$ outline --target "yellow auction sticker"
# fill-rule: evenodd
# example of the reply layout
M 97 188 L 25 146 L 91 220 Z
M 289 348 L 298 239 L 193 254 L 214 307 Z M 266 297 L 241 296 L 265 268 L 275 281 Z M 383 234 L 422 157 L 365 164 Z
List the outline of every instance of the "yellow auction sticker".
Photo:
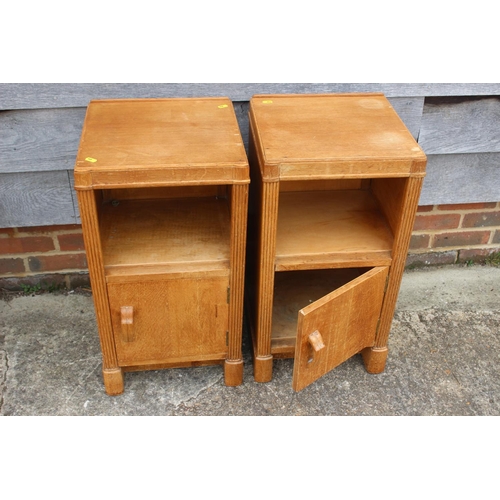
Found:
M 226 104 L 221 104 L 223 105 L 220 105 L 217 107 L 223 109 L 221 108 L 226 108 L 229 106 Z
M 274 102 L 271 100 L 263 100 L 262 103 L 266 104 L 270 104 Z
M 87 161 L 93 163 L 97 162 L 97 159 L 91 157 L 87 157 L 86 159 L 85 157 L 85 161 Z

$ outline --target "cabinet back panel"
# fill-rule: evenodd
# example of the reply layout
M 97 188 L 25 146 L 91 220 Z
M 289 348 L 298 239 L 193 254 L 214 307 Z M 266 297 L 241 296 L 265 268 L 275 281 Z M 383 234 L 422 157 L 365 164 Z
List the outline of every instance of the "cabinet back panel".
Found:
M 280 181 L 280 192 L 301 191 L 334 190 L 342 190 L 346 189 L 350 190 L 355 189 L 367 189 L 369 185 L 369 179 L 332 179 L 330 180 L 309 180 L 287 181 Z
M 204 197 L 218 197 L 223 198 L 227 197 L 227 186 L 223 185 L 203 185 L 199 186 L 182 186 L 138 188 L 129 189 L 125 188 L 121 189 L 116 189 L 102 190 L 104 201 L 115 200 L 142 199 L 156 199 Z

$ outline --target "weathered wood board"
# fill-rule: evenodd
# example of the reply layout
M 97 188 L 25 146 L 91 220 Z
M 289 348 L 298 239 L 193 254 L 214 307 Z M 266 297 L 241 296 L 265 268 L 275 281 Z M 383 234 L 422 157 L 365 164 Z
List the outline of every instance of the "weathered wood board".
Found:
M 487 153 L 494 152 L 500 152 L 500 97 L 485 97 L 449 98 L 426 98 L 419 137 L 419 144 L 427 154 Z
M 80 215 L 79 206 L 76 195 L 75 188 L 74 169 L 68 171 L 68 175 L 70 184 L 71 195 L 72 195 L 74 211 L 75 223 L 80 224 L 81 224 L 81 219 Z
M 67 170 L 73 169 L 83 124 L 86 108 L 65 108 L 63 109 L 48 109 L 8 111 L 0 112 L 0 173 Z
M 63 83 L 0 83 L 0 109 L 25 109 L 71 107 L 85 107 L 91 99 L 102 98 L 118 98 L 195 97 L 226 96 L 233 101 L 247 101 L 255 94 L 300 93 L 384 92 L 387 97 L 416 97 L 458 95 L 500 95 L 500 83 Z
M 248 83 L 104 84 L 51 84 L 0 84 L 0 111 L 0 120 L 0 227 L 80 223 L 78 208 L 73 188 L 73 168 L 87 104 L 91 99 L 115 97 L 121 98 L 227 96 L 232 99 L 244 143 L 248 154 L 248 99 L 254 94 L 263 93 L 384 92 L 409 130 L 430 157 L 420 204 L 443 204 L 500 201 L 500 83 L 399 84 L 395 83 Z
M 58 109 L 24 110 L 0 112 L 0 173 L 65 170 L 73 170 L 74 163 L 79 142 L 86 108 L 62 108 Z M 415 138 L 418 136 L 423 105 L 423 98 L 391 98 L 391 103 Z M 234 107 L 241 133 L 247 148 L 249 131 L 248 114 L 248 102 L 235 102 Z
M 424 97 L 394 97 L 388 99 L 396 112 L 417 141 L 419 135 L 424 105 Z
M 248 119 L 249 102 L 234 102 L 233 104 L 240 131 L 245 147 L 247 155 L 249 154 L 249 117 Z
M 500 153 L 472 153 L 470 154 L 428 155 L 427 173 L 424 182 L 419 205 L 450 204 L 492 202 L 500 201 Z
M 76 221 L 68 171 L 55 171 L 52 172 L 10 173 L 0 175 L 0 227 L 17 227 L 68 224 L 74 224 Z

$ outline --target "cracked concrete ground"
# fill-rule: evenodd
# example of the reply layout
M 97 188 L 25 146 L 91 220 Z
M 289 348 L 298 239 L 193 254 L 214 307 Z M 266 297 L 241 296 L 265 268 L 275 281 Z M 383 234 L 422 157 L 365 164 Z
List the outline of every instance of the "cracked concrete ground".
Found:
M 291 387 L 293 360 L 275 360 L 271 383 L 259 384 L 253 380 L 249 338 L 244 339 L 244 383 L 238 387 L 225 387 L 221 366 L 125 373 L 125 393 L 112 398 L 105 394 L 102 382 L 100 349 L 91 297 L 74 293 L 25 296 L 0 302 L 0 415 L 350 415 L 500 415 L 500 268 L 478 266 L 466 267 L 450 266 L 409 271 L 405 273 L 390 338 L 388 362 L 384 373 L 372 376 L 366 372 L 359 356 L 355 356 L 301 392 L 295 393 Z

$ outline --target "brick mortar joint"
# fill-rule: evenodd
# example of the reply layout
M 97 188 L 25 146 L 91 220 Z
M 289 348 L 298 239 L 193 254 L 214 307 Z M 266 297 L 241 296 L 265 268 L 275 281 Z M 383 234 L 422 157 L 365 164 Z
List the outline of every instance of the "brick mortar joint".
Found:
M 84 268 L 70 268 L 58 270 L 36 272 L 32 271 L 25 271 L 24 273 L 6 274 L 0 274 L 0 279 L 19 278 L 34 278 L 39 276 L 56 275 L 62 275 L 62 276 L 70 274 L 88 274 L 88 268 L 86 267 Z
M 467 215 L 471 215 L 483 213 L 489 213 L 493 214 L 500 213 L 500 209 L 483 209 L 477 210 L 472 211 L 468 210 L 444 211 L 418 212 L 416 215 L 420 218 L 441 216 L 458 215 L 462 218 Z
M 420 230 L 412 231 L 412 235 L 416 236 L 427 235 L 433 236 L 446 233 L 455 233 L 457 234 L 467 232 L 494 232 L 500 230 L 500 226 L 484 226 L 486 227 L 464 228 L 462 227 L 450 229 L 440 229 L 424 230 Z
M 38 237 L 42 236 L 51 237 L 56 237 L 60 235 L 74 234 L 78 235 L 83 233 L 81 229 L 67 229 L 69 230 L 46 231 L 22 232 L 18 232 L 14 233 L 14 236 L 10 236 L 15 238 Z
M 42 256 L 53 256 L 62 255 L 60 256 L 79 254 L 86 254 L 85 250 L 69 250 L 65 251 L 61 250 L 52 250 L 44 252 L 38 252 L 12 253 L 0 253 L 0 258 L 25 258 Z
M 419 254 L 428 253 L 453 251 L 470 250 L 494 250 L 500 248 L 500 244 L 496 244 L 488 243 L 489 244 L 475 245 L 469 245 L 442 247 L 437 247 L 415 248 L 408 251 L 409 254 Z
M 55 235 L 53 235 L 52 238 L 55 251 L 56 251 L 60 252 L 61 250 L 58 237 Z
M 462 208 L 457 209 L 449 208 L 439 208 L 439 206 L 444 206 L 447 204 L 435 205 L 420 205 L 417 207 L 422 209 L 426 207 L 432 206 L 432 210 L 427 210 L 417 211 L 417 214 L 422 215 L 426 215 L 434 213 L 458 213 L 462 212 L 466 213 L 471 212 L 492 211 L 496 211 L 500 210 L 500 202 L 495 202 L 495 206 L 493 207 Z M 449 203 L 449 206 L 455 206 L 468 205 L 467 203 L 461 203 L 453 205 Z M 476 205 L 474 203 L 470 203 L 469 205 Z M 477 203 L 477 205 L 481 205 L 483 203 Z M 486 203 L 494 203 L 492 202 L 483 202 Z

